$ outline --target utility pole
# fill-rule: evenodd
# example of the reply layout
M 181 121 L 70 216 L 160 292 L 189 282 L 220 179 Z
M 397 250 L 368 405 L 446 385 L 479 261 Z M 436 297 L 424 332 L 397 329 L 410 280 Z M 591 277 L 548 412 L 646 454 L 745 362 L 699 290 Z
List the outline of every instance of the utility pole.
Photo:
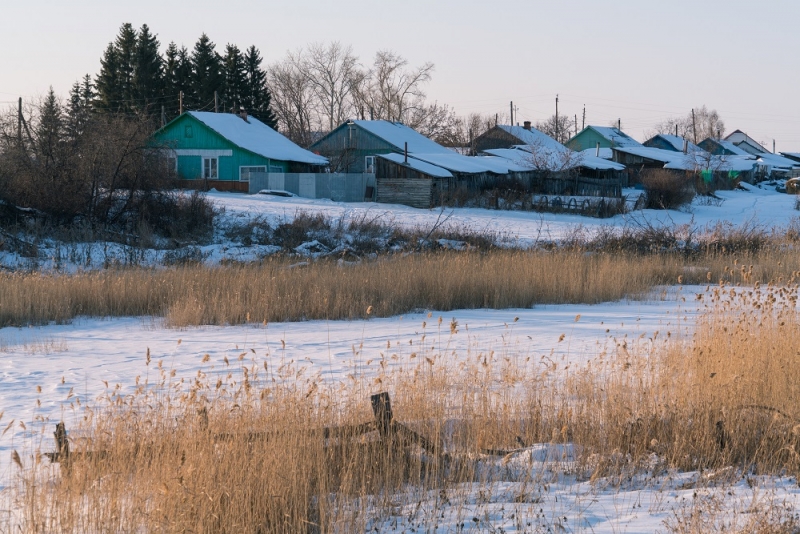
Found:
M 675 135 L 677 138 L 678 134 L 678 125 L 676 122 L 675 127 Z
M 164 104 L 162 104 L 161 109 L 161 125 L 163 128 L 166 124 L 166 117 L 165 108 Z
M 18 146 L 21 147 L 22 145 L 22 97 L 19 97 L 18 104 Z
M 214 112 L 217 113 L 218 113 L 218 94 L 216 90 L 214 92 Z
M 694 144 L 698 143 L 697 142 L 697 138 L 696 123 L 695 112 L 693 108 L 692 111 L 693 131 Z
M 577 122 L 577 115 L 576 113 L 574 118 L 575 122 L 575 135 L 579 134 L 578 133 Z
M 776 142 L 774 138 L 773 140 L 773 149 L 772 151 L 774 155 L 776 152 Z
M 510 101 L 510 125 L 513 126 L 514 124 L 514 116 L 513 101 Z
M 558 140 L 559 136 L 559 130 L 558 109 L 558 102 L 559 98 L 557 93 L 555 103 L 556 104 L 555 111 L 555 124 L 556 140 Z
M 621 118 L 618 118 L 618 130 L 621 131 Z
M 183 113 L 183 91 L 180 91 L 179 94 L 179 115 L 182 115 Z
M 582 129 L 582 130 L 585 129 L 586 110 L 586 106 L 584 104 L 583 110 Z

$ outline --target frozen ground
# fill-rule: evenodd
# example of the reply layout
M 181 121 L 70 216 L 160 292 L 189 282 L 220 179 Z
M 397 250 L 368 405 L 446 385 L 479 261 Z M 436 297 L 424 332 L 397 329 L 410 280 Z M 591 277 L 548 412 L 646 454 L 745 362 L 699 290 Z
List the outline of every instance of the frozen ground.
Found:
M 696 314 L 694 295 L 703 288 L 659 289 L 644 301 L 628 300 L 598 305 L 567 305 L 505 310 L 458 310 L 428 317 L 425 312 L 365 321 L 315 321 L 261 325 L 167 329 L 157 318 L 83 319 L 68 325 L 0 329 L 0 488 L 16 474 L 10 459 L 11 450 L 52 450 L 54 422 L 65 419 L 68 429 L 80 414 L 81 408 L 118 384 L 123 392 L 133 392 L 137 379 L 155 378 L 157 362 L 177 373 L 174 380 L 191 379 L 199 372 L 223 372 L 223 357 L 233 361 L 240 355 L 274 364 L 294 361 L 309 380 L 317 376 L 330 383 L 345 380 L 348 374 L 372 374 L 381 352 L 397 354 L 394 365 L 409 365 L 410 352 L 419 350 L 423 334 L 430 351 L 446 347 L 464 355 L 493 350 L 513 358 L 530 358 L 533 366 L 545 359 L 581 366 L 625 338 L 649 344 L 656 331 L 676 337 L 690 335 Z M 541 444 L 504 459 L 484 459 L 485 470 L 505 473 L 497 483 L 453 488 L 450 494 L 415 495 L 400 500 L 392 515 L 371 524 L 381 532 L 657 532 L 680 520 L 712 514 L 726 524 L 716 530 L 722 532 L 745 523 L 754 515 L 772 506 L 800 510 L 800 492 L 794 478 L 754 477 L 716 484 L 714 473 L 652 473 L 621 481 L 601 479 L 590 482 L 574 470 L 572 446 Z M 797 215 L 794 197 L 752 187 L 746 191 L 718 192 L 721 202 L 695 203 L 688 211 L 642 211 L 601 220 L 568 215 L 474 209 L 426 210 L 376 204 L 345 204 L 308 199 L 211 193 L 208 197 L 225 210 L 224 221 L 260 216 L 274 222 L 291 220 L 298 211 L 321 212 L 333 218 L 380 218 L 385 224 L 429 228 L 444 216 L 452 226 L 494 233 L 523 246 L 564 237 L 579 227 L 691 224 L 700 229 L 722 222 L 757 225 L 767 228 L 784 227 Z M 228 258 L 253 259 L 270 250 L 219 242 L 204 250 L 211 262 Z M 23 266 L 25 260 L 0 252 L 0 264 L 13 268 Z M 102 266 L 101 243 L 89 251 L 90 267 Z M 144 263 L 159 263 L 156 251 L 144 251 Z M 451 337 L 448 325 L 455 317 L 460 331 Z M 41 269 L 57 266 L 52 258 L 41 261 Z M 149 368 L 144 364 L 148 347 L 153 361 Z M 61 261 L 70 269 L 85 265 Z M 436 321 L 443 315 L 441 331 Z M 712 530 L 710 524 L 696 531 Z
M 366 220 L 409 229 L 429 229 L 441 224 L 458 229 L 492 236 L 503 246 L 531 247 L 544 242 L 556 241 L 570 235 L 580 228 L 589 231 L 605 227 L 631 227 L 689 225 L 701 232 L 722 222 L 739 227 L 745 225 L 767 229 L 784 227 L 800 214 L 795 208 L 796 197 L 776 192 L 773 186 L 754 187 L 744 184 L 745 189 L 716 192 L 717 198 L 697 197 L 691 205 L 681 210 L 639 210 L 605 219 L 590 218 L 577 215 L 481 209 L 477 208 L 418 209 L 405 206 L 373 203 L 342 203 L 330 201 L 268 195 L 246 195 L 234 193 L 210 192 L 207 197 L 219 208 L 224 209 L 217 222 L 217 231 L 212 243 L 196 247 L 192 250 L 207 263 L 214 264 L 228 260 L 252 261 L 281 250 L 273 245 L 246 245 L 226 240 L 221 229 L 259 216 L 274 226 L 292 220 L 301 212 L 324 214 L 333 221 Z M 0 269 L 52 269 L 70 272 L 79 269 L 94 269 L 116 264 L 160 265 L 181 260 L 181 251 L 145 249 L 124 246 L 116 243 L 58 243 L 45 240 L 39 243 L 40 256 L 34 260 L 0 250 Z M 642 192 L 631 189 L 623 192 L 630 200 Z
M 200 369 L 209 374 L 227 372 L 223 357 L 233 362 L 244 352 L 247 360 L 266 361 L 271 366 L 293 361 L 310 381 L 317 376 L 330 383 L 347 380 L 347 375 L 376 373 L 381 353 L 398 355 L 393 365 L 413 365 L 410 352 L 452 350 L 462 357 L 491 351 L 535 365 L 581 365 L 614 348 L 619 340 L 649 345 L 656 332 L 677 337 L 690 335 L 697 312 L 694 296 L 704 287 L 658 289 L 644 301 L 628 300 L 597 305 L 564 305 L 508 310 L 458 310 L 444 314 L 420 312 L 399 317 L 353 321 L 314 321 L 245 326 L 168 329 L 151 318 L 81 319 L 67 325 L 0 329 L 0 431 L 14 421 L 0 439 L 0 480 L 10 480 L 17 468 L 10 462 L 11 450 L 53 450 L 52 430 L 56 421 L 64 419 L 68 427 L 81 415 L 82 407 L 118 384 L 124 392 L 133 392 L 137 380 L 155 379 L 157 362 L 177 373 L 173 379 L 191 381 Z M 400 496 L 392 514 L 370 524 L 381 532 L 656 532 L 667 523 L 703 510 L 717 510 L 717 518 L 743 525 L 749 516 L 768 505 L 800 507 L 800 492 L 793 478 L 752 478 L 714 487 L 707 474 L 670 472 L 637 476 L 620 484 L 613 480 L 587 480 L 574 466 L 572 446 L 542 444 L 526 449 L 508 458 L 483 458 L 480 465 L 500 482 L 457 486 L 444 493 Z M 460 332 L 451 336 L 448 322 L 457 319 Z M 147 348 L 153 358 L 149 368 L 145 365 Z

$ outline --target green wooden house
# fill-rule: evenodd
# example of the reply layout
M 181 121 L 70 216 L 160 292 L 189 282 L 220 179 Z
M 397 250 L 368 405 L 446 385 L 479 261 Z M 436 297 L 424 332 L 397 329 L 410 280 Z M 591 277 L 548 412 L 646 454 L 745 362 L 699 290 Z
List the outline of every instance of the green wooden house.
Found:
M 586 127 L 576 135 L 566 142 L 566 146 L 576 151 L 580 151 L 598 148 L 598 142 L 601 149 L 607 149 L 621 147 L 640 147 L 643 145 L 617 128 L 613 127 L 591 126 Z
M 300 147 L 273 129 L 251 116 L 234 114 L 190 111 L 184 113 L 156 132 L 153 137 L 156 144 L 168 150 L 173 159 L 178 176 L 188 181 L 201 181 L 206 188 L 213 187 L 223 190 L 236 190 L 247 191 L 251 173 L 315 172 L 328 165 L 327 159 Z

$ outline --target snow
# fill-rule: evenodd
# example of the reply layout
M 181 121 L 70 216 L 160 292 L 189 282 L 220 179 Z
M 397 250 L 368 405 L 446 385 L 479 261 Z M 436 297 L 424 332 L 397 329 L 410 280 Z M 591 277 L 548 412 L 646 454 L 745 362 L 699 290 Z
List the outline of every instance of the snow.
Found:
M 670 150 L 641 146 L 619 146 L 612 149 L 617 151 L 629 154 L 664 163 L 671 163 L 676 160 L 681 160 L 686 156 L 681 152 L 675 152 Z
M 2 428 L 15 421 L 0 439 L 0 489 L 16 474 L 10 451 L 52 450 L 54 422 L 63 419 L 72 428 L 87 405 L 118 383 L 123 394 L 135 391 L 136 379 L 155 378 L 157 362 L 176 372 L 175 380 L 192 380 L 200 369 L 212 376 L 224 371 L 223 357 L 235 362 L 242 351 L 259 360 L 291 361 L 332 385 L 352 374 L 377 373 L 375 359 L 389 342 L 397 347 L 398 365 L 408 365 L 413 340 L 416 351 L 423 333 L 431 347 L 448 347 L 462 357 L 493 350 L 537 365 L 542 354 L 580 367 L 627 336 L 631 342 L 646 343 L 655 331 L 671 332 L 673 338 L 691 336 L 697 312 L 692 300 L 701 287 L 659 288 L 644 299 L 588 305 L 537 306 L 531 309 L 435 311 L 431 320 L 425 310 L 396 317 L 349 321 L 316 321 L 176 329 L 166 328 L 160 319 L 135 317 L 109 319 L 80 318 L 67 325 L 0 329 L 0 407 Z M 393 515 L 375 518 L 370 525 L 379 531 L 408 532 L 552 531 L 610 533 L 662 532 L 670 521 L 713 508 L 727 524 L 744 525 L 752 514 L 769 506 L 800 508 L 800 489 L 794 478 L 758 475 L 715 486 L 710 473 L 685 472 L 643 473 L 624 481 L 610 479 L 586 480 L 571 461 L 579 450 L 569 444 L 534 444 L 505 458 L 482 458 L 478 463 L 483 472 L 496 474 L 494 482 L 467 484 L 447 489 L 446 501 L 441 492 L 397 498 L 402 503 Z M 568 236 L 579 227 L 588 232 L 603 227 L 688 224 L 701 229 L 720 223 L 783 228 L 796 216 L 795 197 L 744 184 L 744 190 L 716 191 L 719 203 L 705 204 L 698 199 L 685 211 L 643 210 L 602 220 L 571 215 L 462 208 L 425 210 L 377 203 L 346 203 L 290 197 L 212 192 L 207 197 L 224 210 L 224 222 L 259 215 L 272 223 L 286 220 L 303 211 L 339 218 L 364 216 L 401 227 L 430 227 L 443 217 L 456 228 L 497 233 L 520 247 Z M 230 242 L 202 247 L 209 261 L 269 252 L 269 247 L 244 247 Z M 433 326 L 437 317 L 457 319 L 461 331 L 453 336 Z M 0 251 L 0 264 L 15 265 L 13 256 Z M 148 369 L 144 362 L 148 347 L 153 360 Z
M 712 141 L 720 146 L 734 155 L 743 156 L 753 158 L 752 154 L 740 148 L 733 143 L 727 140 L 713 139 Z
M 598 157 L 605 160 L 611 160 L 613 157 L 613 150 L 609 147 L 604 147 L 599 149 L 599 156 L 597 155 L 598 153 L 596 146 L 595 148 L 591 148 L 582 150 L 581 153 L 584 154 L 584 157 L 590 156 L 594 157 Z
M 186 112 L 237 146 L 270 159 L 306 163 L 314 165 L 327 165 L 329 160 L 300 147 L 273 129 L 253 117 L 249 116 L 246 121 L 236 114 L 190 111 Z
M 786 169 L 800 168 L 800 162 L 795 161 L 779 155 L 770 153 L 763 153 L 758 155 L 759 164 L 773 168 Z
M 383 154 L 376 156 L 400 164 L 406 163 L 409 167 L 413 169 L 431 176 L 443 178 L 449 178 L 453 175 L 448 171 L 438 166 L 430 164 L 412 157 L 408 157 L 407 162 L 404 154 L 391 153 L 389 154 Z
M 394 146 L 399 152 L 404 152 L 406 142 L 408 146 L 409 153 L 437 153 L 444 154 L 455 152 L 442 146 L 405 125 L 398 122 L 397 123 L 384 120 L 354 120 L 354 124 Z
M 662 139 L 672 146 L 676 152 L 682 152 L 684 148 L 684 143 L 688 142 L 687 151 L 691 153 L 706 153 L 702 148 L 680 136 L 665 134 L 659 134 L 652 139 L 657 137 Z
M 503 125 L 498 125 L 498 127 L 517 138 L 521 140 L 524 145 L 535 147 L 546 148 L 556 151 L 563 151 L 566 147 L 553 138 L 535 128 L 528 129 L 519 126 Z
M 612 147 L 631 147 L 644 146 L 617 128 L 613 127 L 591 126 L 586 127 L 594 130 L 603 137 L 612 143 Z

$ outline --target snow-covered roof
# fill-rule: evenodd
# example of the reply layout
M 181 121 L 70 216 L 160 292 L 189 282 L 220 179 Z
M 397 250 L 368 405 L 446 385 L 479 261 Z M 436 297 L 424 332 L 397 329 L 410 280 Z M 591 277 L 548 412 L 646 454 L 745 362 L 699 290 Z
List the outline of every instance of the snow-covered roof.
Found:
M 411 128 L 401 123 L 382 120 L 356 120 L 352 122 L 359 127 L 380 138 L 392 145 L 401 152 L 405 150 L 405 143 L 408 143 L 408 149 L 409 153 L 455 153 L 454 151 L 442 146 Z
M 761 164 L 772 167 L 785 169 L 800 168 L 800 163 L 791 159 L 782 156 L 777 154 L 767 153 L 758 154 L 758 159 Z
M 719 139 L 714 139 L 713 141 L 726 150 L 730 152 L 735 155 L 744 156 L 751 156 L 750 153 L 742 149 L 733 143 L 727 140 Z
M 454 172 L 470 174 L 475 174 L 489 172 L 500 174 L 506 174 L 509 169 L 485 158 L 464 156 L 449 150 L 449 153 L 412 153 L 415 158 L 444 168 Z
M 585 149 L 580 152 L 586 156 L 583 157 L 592 156 L 598 157 L 602 159 L 609 160 L 613 159 L 613 152 L 611 148 L 604 147 L 599 149 L 599 156 L 595 155 L 598 154 L 597 148 L 593 148 Z
M 781 152 L 782 155 L 786 157 L 800 161 L 800 153 L 796 152 Z
M 404 154 L 393 153 L 383 154 L 376 156 L 399 164 L 407 164 L 410 168 L 433 177 L 448 178 L 454 176 L 448 171 L 438 166 L 430 164 L 412 157 L 409 157 L 406 163 Z
M 642 146 L 620 147 L 614 147 L 613 150 L 637 156 L 656 161 L 667 163 L 674 161 L 672 160 L 682 159 L 685 155 L 681 152 L 676 152 L 668 150 Z
M 190 111 L 186 113 L 198 120 L 232 143 L 239 147 L 267 158 L 284 161 L 300 162 L 315 165 L 328 165 L 327 159 L 302 148 L 270 127 L 253 117 L 248 117 L 246 121 L 236 114 Z
M 587 168 L 598 170 L 623 170 L 626 168 L 623 164 L 611 161 L 605 158 L 595 156 L 593 152 L 587 155 L 582 151 L 581 153 L 580 166 Z
M 594 130 L 603 137 L 610 141 L 614 147 L 641 147 L 643 145 L 623 132 L 619 129 L 615 127 L 591 126 L 592 125 L 586 127 Z
M 486 149 L 486 153 L 503 158 L 529 170 L 539 169 L 543 166 L 550 170 L 570 169 L 580 167 L 598 170 L 625 170 L 625 165 L 591 155 L 581 152 L 551 153 L 541 157 L 534 156 L 527 145 L 518 145 L 511 149 Z M 546 165 L 541 165 L 543 160 Z
M 518 126 L 502 125 L 498 125 L 498 127 L 522 141 L 522 144 L 538 147 L 546 147 L 553 150 L 562 151 L 566 150 L 566 147 L 550 136 L 534 128 L 528 129 Z
M 679 153 L 677 158 L 664 165 L 664 169 L 669 169 L 693 171 L 708 169 L 716 171 L 726 171 L 745 172 L 753 170 L 756 162 L 753 158 L 733 155 L 725 156 L 711 155 L 707 154 L 701 155 L 697 153 L 684 155 L 685 154 Z
M 687 148 L 688 152 L 703 152 L 703 149 L 682 137 L 668 134 L 658 134 L 649 140 L 644 144 L 647 144 L 655 138 L 660 138 L 673 147 L 675 151 L 682 152 L 684 148 L 684 144 L 688 142 Z

